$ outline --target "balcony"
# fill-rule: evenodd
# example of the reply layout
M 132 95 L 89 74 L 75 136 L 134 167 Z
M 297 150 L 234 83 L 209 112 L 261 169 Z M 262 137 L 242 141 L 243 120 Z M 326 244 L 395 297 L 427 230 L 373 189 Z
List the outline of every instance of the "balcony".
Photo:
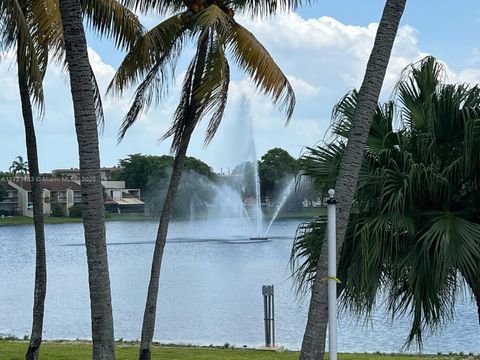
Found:
M 18 203 L 18 197 L 5 197 L 2 202 L 3 203 Z

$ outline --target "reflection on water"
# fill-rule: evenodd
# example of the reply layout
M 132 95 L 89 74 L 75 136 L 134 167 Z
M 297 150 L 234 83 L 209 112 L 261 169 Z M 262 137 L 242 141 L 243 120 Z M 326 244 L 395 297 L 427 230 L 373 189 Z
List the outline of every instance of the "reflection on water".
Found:
M 257 346 L 263 342 L 263 308 L 261 290 L 262 284 L 276 284 L 276 341 L 293 350 L 300 347 L 306 319 L 308 300 L 294 297 L 288 263 L 292 239 L 299 221 L 293 220 L 277 221 L 272 227 L 268 240 L 249 240 L 248 226 L 241 220 L 172 222 L 166 247 L 161 279 L 157 324 L 156 340 L 167 342 L 222 345 L 226 342 L 239 346 Z M 90 321 L 88 288 L 85 252 L 82 241 L 83 229 L 81 224 L 46 225 L 48 260 L 48 288 L 45 319 L 45 339 L 67 339 L 90 338 Z M 155 222 L 111 222 L 106 225 L 112 287 L 116 337 L 126 339 L 139 339 L 156 227 Z M 32 226 L 0 227 L 0 334 L 11 334 L 21 337 L 30 332 L 31 311 L 34 267 L 34 239 Z M 400 352 L 408 331 L 408 321 L 404 319 L 392 322 L 380 308 L 373 316 L 372 323 L 367 325 L 348 315 L 342 315 L 339 324 L 339 350 L 347 352 Z M 442 331 L 426 338 L 424 351 L 433 353 L 455 351 L 480 353 L 480 331 L 476 310 L 468 293 L 457 301 L 456 319 Z

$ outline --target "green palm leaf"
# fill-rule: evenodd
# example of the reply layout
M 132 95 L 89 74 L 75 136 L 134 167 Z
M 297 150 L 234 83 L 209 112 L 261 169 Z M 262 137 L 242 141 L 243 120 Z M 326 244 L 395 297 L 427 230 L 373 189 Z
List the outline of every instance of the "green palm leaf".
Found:
M 228 49 L 232 54 L 234 60 L 252 79 L 256 87 L 260 89 L 267 95 L 272 97 L 274 103 L 285 109 L 287 114 L 287 122 L 291 119 L 295 105 L 295 95 L 292 87 L 283 73 L 267 51 L 259 41 L 254 37 L 252 33 L 237 23 L 233 27 Z
M 44 33 L 39 30 L 31 31 L 35 29 L 33 16 L 30 5 L 31 4 L 16 0 L 0 2 L 0 30 L 2 34 L 0 41 L 0 46 L 3 51 L 16 47 L 17 49 L 17 59 L 19 71 L 25 74 L 30 94 L 34 103 L 42 113 L 44 103 L 42 82 L 46 70 L 48 59 L 48 49 L 42 41 Z

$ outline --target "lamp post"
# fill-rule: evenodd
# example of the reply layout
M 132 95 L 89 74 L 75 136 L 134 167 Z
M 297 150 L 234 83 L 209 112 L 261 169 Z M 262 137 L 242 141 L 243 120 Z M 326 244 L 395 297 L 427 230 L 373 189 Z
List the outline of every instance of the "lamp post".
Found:
M 335 191 L 331 188 L 328 192 L 329 197 L 327 201 L 327 217 L 328 221 L 327 225 L 328 233 L 328 313 L 329 335 L 329 360 L 337 360 L 337 280 L 336 273 L 337 269 L 336 260 L 336 208 Z

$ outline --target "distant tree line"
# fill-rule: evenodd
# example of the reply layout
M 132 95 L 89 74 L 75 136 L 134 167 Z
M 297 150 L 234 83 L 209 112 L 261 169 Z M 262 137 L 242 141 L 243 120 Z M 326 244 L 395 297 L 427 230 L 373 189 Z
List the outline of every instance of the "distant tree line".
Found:
M 255 197 L 255 182 L 254 167 L 251 162 L 242 163 L 235 167 L 231 174 L 224 176 L 217 175 L 209 165 L 200 160 L 193 157 L 187 157 L 185 161 L 184 170 L 177 193 L 172 215 L 178 218 L 184 218 L 189 216 L 193 209 L 198 214 L 205 212 L 208 205 L 214 203 L 216 194 L 215 185 L 228 185 L 238 192 L 242 198 Z M 161 211 L 172 169 L 174 157 L 169 155 L 156 156 L 152 155 L 133 154 L 119 161 L 120 172 L 114 174 L 111 180 L 124 180 L 128 188 L 140 188 L 142 199 L 146 202 L 147 210 L 151 215 L 158 215 Z M 258 164 L 261 194 L 263 204 L 268 200 L 270 204 L 275 205 L 282 191 L 295 176 L 297 171 L 297 160 L 286 151 L 276 147 L 264 154 Z M 290 209 L 301 207 L 305 191 L 302 187 L 300 192 L 292 196 L 287 206 Z

